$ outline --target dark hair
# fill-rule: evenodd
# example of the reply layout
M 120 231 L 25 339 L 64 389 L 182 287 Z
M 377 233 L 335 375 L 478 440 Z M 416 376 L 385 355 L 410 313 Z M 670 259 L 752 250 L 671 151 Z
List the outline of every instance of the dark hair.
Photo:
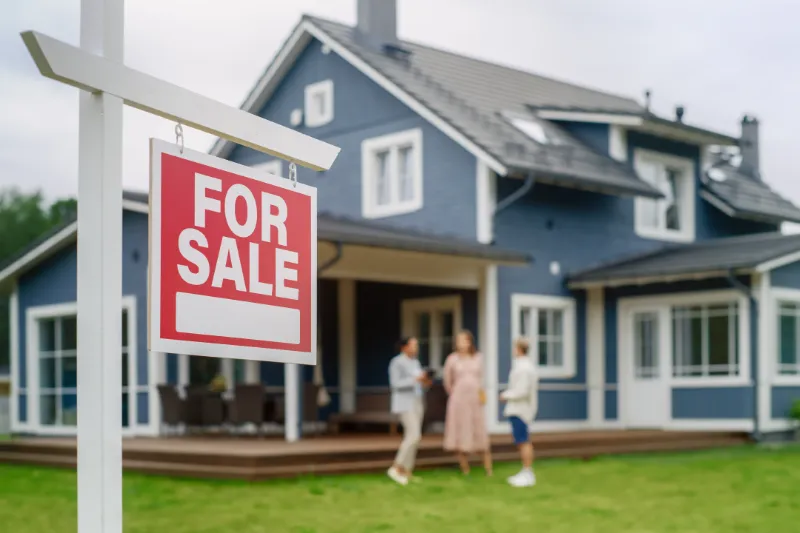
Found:
M 477 347 L 476 349 L 474 335 L 469 330 L 463 329 L 453 337 L 453 345 L 454 351 L 457 347 L 456 345 L 458 336 L 463 335 L 468 338 L 470 343 L 470 347 L 468 351 L 469 354 L 474 355 L 477 351 Z
M 403 351 L 404 348 L 408 345 L 411 340 L 415 338 L 416 337 L 410 336 L 404 336 L 400 338 L 396 344 L 396 350 L 399 352 Z

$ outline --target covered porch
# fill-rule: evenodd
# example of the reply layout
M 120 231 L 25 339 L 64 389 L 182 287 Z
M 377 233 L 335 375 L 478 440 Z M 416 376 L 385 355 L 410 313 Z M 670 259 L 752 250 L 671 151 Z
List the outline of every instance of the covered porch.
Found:
M 496 271 L 497 265 L 523 265 L 530 261 L 525 255 L 497 249 L 493 246 L 320 214 L 318 222 L 318 365 L 314 367 L 170 354 L 154 354 L 157 362 L 154 382 L 158 400 L 150 419 L 159 421 L 157 434 L 184 433 L 189 425 L 216 432 L 280 434 L 289 442 L 297 441 L 304 433 L 345 432 L 363 427 L 388 433 L 397 428 L 389 413 L 388 363 L 395 354 L 395 343 L 402 334 L 419 337 L 421 364 L 440 371 L 451 346 L 454 333 L 463 328 L 471 330 L 487 360 L 488 409 L 490 425 L 497 415 L 497 302 Z M 207 408 L 208 424 L 202 423 L 203 407 L 186 405 L 194 397 L 192 390 L 207 389 L 219 375 L 225 378 L 217 399 Z M 444 414 L 444 393 L 435 386 L 429 394 L 429 430 L 435 432 Z M 184 419 L 188 411 L 195 413 L 192 421 Z M 241 414 L 245 409 L 250 415 L 244 423 Z M 249 396 L 249 406 L 239 397 Z

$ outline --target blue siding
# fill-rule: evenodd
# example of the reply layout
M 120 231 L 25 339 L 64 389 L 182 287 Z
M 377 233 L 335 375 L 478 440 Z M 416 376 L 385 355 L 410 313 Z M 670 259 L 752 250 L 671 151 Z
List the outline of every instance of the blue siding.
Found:
M 596 152 L 603 155 L 608 155 L 609 143 L 609 127 L 607 124 L 593 123 L 562 122 L 558 124 L 587 146 Z
M 476 162 L 474 157 L 336 54 L 323 55 L 319 41 L 313 41 L 300 56 L 296 63 L 281 82 L 267 104 L 260 112 L 260 116 L 288 127 L 291 110 L 303 108 L 305 85 L 331 78 L 334 85 L 334 120 L 327 125 L 315 128 L 297 127 L 298 131 L 339 146 L 342 150 L 334 165 L 329 171 L 318 173 L 302 168 L 298 169 L 298 180 L 318 187 L 318 210 L 361 218 L 361 142 L 366 139 L 419 127 L 423 133 L 423 209 L 414 213 L 380 219 L 387 224 L 421 229 L 427 232 L 450 234 L 472 239 L 476 238 Z M 241 146 L 231 153 L 231 160 L 248 165 L 269 159 L 262 154 Z
M 582 421 L 587 419 L 588 415 L 588 395 L 586 390 L 539 390 L 539 405 L 536 417 L 536 422 L 549 421 Z M 504 420 L 503 411 L 505 406 L 501 403 L 498 407 L 498 420 Z
M 795 262 L 776 269 L 772 270 L 770 275 L 772 286 L 790 288 L 796 288 L 800 289 L 800 262 Z
M 787 419 L 789 410 L 794 402 L 800 400 L 800 386 L 773 386 L 771 391 L 772 411 L 772 419 Z
M 753 414 L 753 392 L 751 387 L 715 387 L 713 388 L 673 388 L 672 393 L 672 416 L 676 419 L 751 419 Z
M 462 299 L 462 325 L 478 337 L 477 291 L 444 288 L 365 282 L 358 282 L 356 286 L 357 316 L 358 325 L 357 334 L 357 386 L 388 386 L 388 363 L 395 354 L 395 345 L 401 334 L 401 303 L 403 299 L 424 298 L 458 294 Z
M 19 363 L 21 383 L 27 383 L 26 350 L 26 313 L 29 308 L 47 305 L 76 302 L 77 298 L 77 251 L 75 245 L 71 245 L 52 256 L 36 268 L 23 275 L 18 282 L 19 306 L 19 342 L 20 356 Z M 148 228 L 147 215 L 125 211 L 123 215 L 123 254 L 122 258 L 123 278 L 122 283 L 123 295 L 136 297 L 137 347 L 136 361 L 139 385 L 145 385 L 148 381 L 147 332 L 147 272 L 148 250 L 147 242 Z M 20 400 L 20 409 L 21 421 L 27 421 L 27 406 Z M 148 410 L 138 414 L 138 422 L 145 425 L 148 421 Z M 136 401 L 147 403 L 147 392 L 142 392 L 143 398 Z

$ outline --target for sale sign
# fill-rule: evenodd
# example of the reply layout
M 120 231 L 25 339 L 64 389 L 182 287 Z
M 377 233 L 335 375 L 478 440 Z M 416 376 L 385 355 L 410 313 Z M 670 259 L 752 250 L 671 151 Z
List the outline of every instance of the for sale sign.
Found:
M 261 171 L 154 139 L 151 143 L 149 290 L 149 346 L 152 351 L 290 363 L 316 364 L 316 189 Z

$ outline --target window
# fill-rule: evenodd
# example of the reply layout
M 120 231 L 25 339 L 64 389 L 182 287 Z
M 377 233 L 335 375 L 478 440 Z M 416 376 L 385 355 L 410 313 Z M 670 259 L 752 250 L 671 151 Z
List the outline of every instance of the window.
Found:
M 401 329 L 404 335 L 417 337 L 419 344 L 419 358 L 422 365 L 433 368 L 440 374 L 446 357 L 453 351 L 454 334 L 461 329 L 461 297 L 456 295 L 441 297 L 404 300 L 401 305 L 402 322 Z
M 737 302 L 710 305 L 672 307 L 673 332 L 673 376 L 678 377 L 740 376 L 739 321 Z
M 421 209 L 423 202 L 422 179 L 422 133 L 420 128 L 376 138 L 368 139 L 362 142 L 362 204 L 363 216 L 367 218 L 377 218 L 412 212 Z
M 333 84 L 332 80 L 327 80 L 311 84 L 305 87 L 305 125 L 308 127 L 317 127 L 325 125 L 333 121 L 334 115 Z
M 639 177 L 653 186 L 663 194 L 662 199 L 635 198 L 635 228 L 638 235 L 649 238 L 686 242 L 694 240 L 695 229 L 694 166 L 691 160 L 643 150 L 636 150 L 634 157 L 634 166 Z
M 512 329 L 514 338 L 522 337 L 529 341 L 531 348 L 531 356 L 538 364 L 540 376 L 547 378 L 569 378 L 575 376 L 576 366 L 575 339 L 575 303 L 573 298 L 517 294 L 512 296 Z
M 253 168 L 264 171 L 277 176 L 282 177 L 282 161 L 278 159 L 269 161 L 253 165 Z
M 77 426 L 77 314 L 67 314 L 39 318 L 35 321 L 37 346 L 39 409 L 39 424 L 43 426 Z M 122 423 L 125 428 L 130 424 L 130 414 L 132 382 L 130 369 L 132 364 L 129 351 L 128 310 L 122 312 L 121 346 L 122 368 Z
M 785 301 L 778 301 L 778 350 L 777 372 L 779 375 L 794 376 L 800 376 L 800 344 L 798 341 L 800 338 L 800 303 Z

